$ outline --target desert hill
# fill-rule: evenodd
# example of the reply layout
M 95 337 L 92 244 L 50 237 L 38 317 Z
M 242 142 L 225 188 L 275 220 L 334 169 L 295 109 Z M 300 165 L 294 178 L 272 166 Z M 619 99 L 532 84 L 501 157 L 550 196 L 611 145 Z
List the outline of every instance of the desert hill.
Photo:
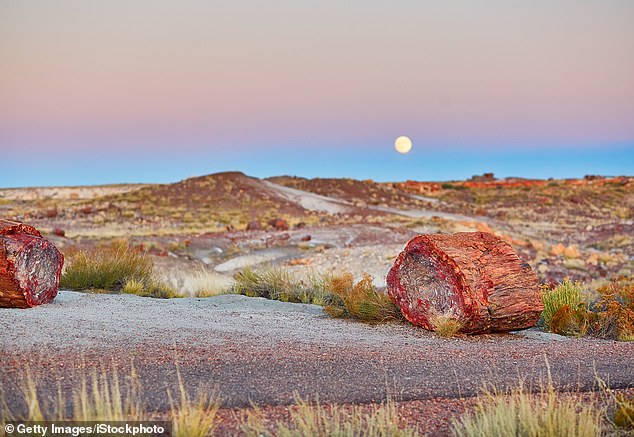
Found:
M 408 181 L 387 183 L 364 180 L 329 178 L 310 179 L 288 176 L 259 179 L 240 172 L 226 172 L 186 179 L 172 184 L 118 185 L 87 187 L 61 187 L 0 189 L 0 217 L 28 222 L 45 232 L 62 248 L 90 244 L 114 238 L 126 238 L 162 254 L 170 253 L 185 262 L 198 259 L 213 259 L 219 263 L 229 261 L 229 254 L 244 255 L 274 247 L 283 249 L 286 257 L 297 257 L 326 266 L 359 261 L 361 270 L 364 264 L 344 251 L 349 247 L 367 247 L 377 261 L 377 271 L 383 271 L 389 256 L 380 253 L 384 244 L 404 244 L 410 236 L 423 232 L 489 231 L 505 237 L 544 278 L 579 277 L 589 279 L 630 272 L 633 268 L 634 240 L 634 177 L 609 178 L 594 176 L 571 180 L 496 179 L 491 173 L 464 181 L 434 182 Z M 283 226 L 268 225 L 272 219 L 283 220 Z M 311 249 L 327 248 L 311 259 Z

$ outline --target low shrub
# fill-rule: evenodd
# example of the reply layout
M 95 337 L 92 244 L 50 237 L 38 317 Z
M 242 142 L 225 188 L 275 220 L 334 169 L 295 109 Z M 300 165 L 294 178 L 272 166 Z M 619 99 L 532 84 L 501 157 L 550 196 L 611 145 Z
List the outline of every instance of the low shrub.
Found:
M 597 335 L 601 337 L 617 339 L 623 341 L 634 341 L 634 278 L 630 277 L 621 277 L 613 280 L 608 284 L 598 289 L 599 299 L 595 306 L 598 316 L 598 322 Z
M 619 277 L 598 288 L 592 301 L 587 303 L 580 283 L 566 280 L 551 290 L 547 289 L 543 291 L 542 296 L 544 307 L 542 319 L 546 328 L 554 333 L 571 336 L 591 335 L 602 338 L 624 341 L 634 341 L 634 279 L 630 277 Z
M 569 304 L 565 304 L 556 311 L 553 315 L 550 322 L 550 331 L 559 335 L 572 336 L 584 336 L 588 331 L 588 325 L 592 315 L 587 310 L 584 303 L 579 303 L 574 309 Z

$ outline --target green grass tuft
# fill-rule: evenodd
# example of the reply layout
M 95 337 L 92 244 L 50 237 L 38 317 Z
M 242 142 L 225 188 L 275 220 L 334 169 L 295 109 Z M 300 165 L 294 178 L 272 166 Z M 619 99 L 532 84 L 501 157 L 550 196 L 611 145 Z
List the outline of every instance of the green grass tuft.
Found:
M 181 297 L 177 291 L 153 277 L 153 263 L 144 253 L 134 249 L 126 242 L 119 241 L 108 245 L 104 245 L 88 250 L 81 250 L 68 254 L 68 264 L 64 271 L 60 280 L 60 288 L 75 290 L 103 290 L 113 292 L 119 292 L 149 297 L 164 298 Z
M 585 303 L 582 294 L 582 285 L 578 282 L 572 282 L 567 279 L 551 290 L 545 290 L 542 294 L 542 299 L 544 306 L 542 317 L 545 325 L 547 329 L 557 333 L 566 335 L 579 334 L 583 330 L 582 321 L 583 317 L 577 317 L 577 312 L 582 316 L 585 311 Z
M 101 289 L 115 291 L 120 291 L 129 279 L 142 283 L 150 282 L 152 278 L 153 266 L 151 260 L 146 255 L 135 250 L 126 242 L 116 242 L 109 245 L 105 245 L 89 250 L 82 250 L 68 254 L 68 264 L 60 280 L 60 287 L 76 290 Z
M 314 275 L 310 275 L 307 283 L 298 280 L 286 270 L 279 268 L 269 268 L 259 272 L 250 268 L 246 268 L 234 276 L 235 281 L 234 292 L 251 297 L 261 297 L 285 302 L 300 303 L 323 305 L 327 303 L 331 300 L 331 293 L 328 292 L 325 278 Z

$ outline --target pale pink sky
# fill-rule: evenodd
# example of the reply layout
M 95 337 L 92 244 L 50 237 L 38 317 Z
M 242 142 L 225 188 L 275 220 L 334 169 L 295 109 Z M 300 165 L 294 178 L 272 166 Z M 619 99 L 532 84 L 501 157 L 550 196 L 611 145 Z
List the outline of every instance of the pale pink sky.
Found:
M 520 148 L 632 147 L 634 133 L 634 0 L 440 1 L 234 1 L 16 1 L 0 0 L 0 151 L 18 148 L 34 152 L 114 149 L 148 150 L 180 148 L 185 151 L 298 147 L 376 149 L 389 144 L 396 135 L 406 134 L 429 149 Z

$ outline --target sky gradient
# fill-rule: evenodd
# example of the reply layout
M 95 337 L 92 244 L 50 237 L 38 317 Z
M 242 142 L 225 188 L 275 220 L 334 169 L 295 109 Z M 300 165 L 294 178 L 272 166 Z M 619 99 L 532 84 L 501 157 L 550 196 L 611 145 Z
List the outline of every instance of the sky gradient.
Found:
M 9 162 L 0 173 L 0 186 L 71 185 L 123 182 L 167 182 L 218 171 L 239 170 L 260 177 L 284 174 L 306 176 L 371 178 L 377 180 L 450 180 L 492 171 L 501 176 L 548 177 L 579 177 L 585 174 L 634 174 L 634 3 L 630 0 L 542 0 L 382 1 L 366 0 L 305 2 L 297 1 L 67 1 L 0 0 L 0 160 Z M 393 151 L 393 139 L 406 134 L 415 142 L 412 153 L 402 156 Z

